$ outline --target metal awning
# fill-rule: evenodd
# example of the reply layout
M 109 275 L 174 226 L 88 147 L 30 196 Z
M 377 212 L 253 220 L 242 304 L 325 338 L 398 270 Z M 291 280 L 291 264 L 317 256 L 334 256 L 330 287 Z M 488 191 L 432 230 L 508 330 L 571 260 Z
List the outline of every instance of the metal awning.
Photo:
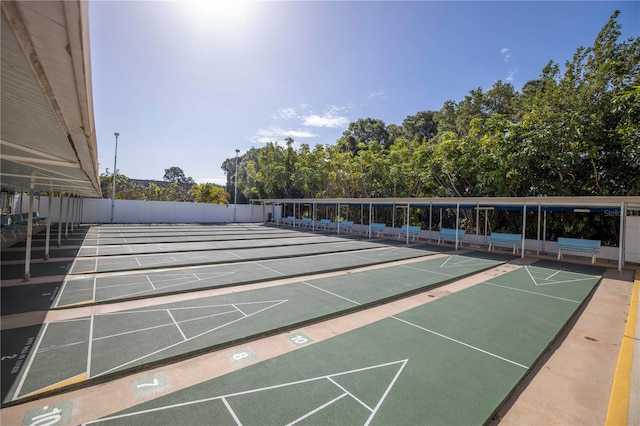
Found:
M 533 210 L 540 206 L 543 210 L 554 211 L 574 211 L 574 209 L 590 209 L 591 212 L 613 210 L 620 212 L 622 202 L 629 208 L 638 208 L 640 204 L 640 197 L 613 196 L 609 197 L 591 196 L 576 196 L 574 197 L 459 197 L 443 198 L 439 197 L 425 198 L 332 198 L 316 199 L 312 198 L 290 199 L 252 199 L 251 203 L 288 204 L 345 205 L 360 206 L 360 205 L 380 207 L 404 207 L 408 205 L 412 208 L 460 208 L 493 207 L 497 209 L 506 209 L 521 210 L 526 206 L 527 210 Z
M 88 1 L 2 1 L 1 78 L 0 182 L 3 190 L 16 191 L 52 191 L 87 197 L 101 197 L 93 107 L 88 22 Z

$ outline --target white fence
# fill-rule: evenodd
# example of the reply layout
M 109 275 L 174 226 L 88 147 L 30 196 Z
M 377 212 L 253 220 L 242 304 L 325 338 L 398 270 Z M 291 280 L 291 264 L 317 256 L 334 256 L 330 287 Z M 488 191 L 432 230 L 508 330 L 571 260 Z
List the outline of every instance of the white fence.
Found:
M 237 205 L 222 205 L 201 203 L 125 200 L 116 200 L 113 204 L 113 223 L 234 223 L 265 222 L 271 213 L 271 207 L 241 204 Z M 82 200 L 77 199 L 41 196 L 35 196 L 33 203 L 33 210 L 38 212 L 41 217 L 48 217 L 53 224 L 59 222 L 61 216 L 64 223 L 70 217 L 79 217 L 81 223 L 111 223 L 112 207 L 112 200 L 108 199 L 87 198 Z M 18 196 L 13 202 L 14 212 L 29 212 L 29 196 L 24 195 L 21 201 Z

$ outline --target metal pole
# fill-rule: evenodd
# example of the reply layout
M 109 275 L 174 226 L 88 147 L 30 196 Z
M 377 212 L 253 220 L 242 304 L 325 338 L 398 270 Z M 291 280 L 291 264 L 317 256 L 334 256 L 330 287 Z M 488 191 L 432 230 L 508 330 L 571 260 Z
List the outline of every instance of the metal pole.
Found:
M 75 195 L 72 200 L 72 205 L 71 224 L 71 231 L 72 235 L 75 231 L 74 232 L 75 224 L 75 219 L 77 207 L 76 206 L 77 197 Z
M 58 226 L 58 230 L 57 247 L 61 247 L 61 241 L 62 221 L 63 200 L 63 194 L 64 193 L 60 192 L 59 203 L 59 207 Z
M 546 254 L 546 226 L 547 210 L 545 210 L 543 214 L 543 226 L 542 245 L 542 253 L 545 254 Z
M 234 224 L 236 221 L 236 217 L 237 217 L 236 213 L 237 207 L 237 188 L 238 168 L 238 155 L 240 151 L 237 148 L 235 151 L 236 155 L 235 160 L 235 172 L 234 193 Z
M 52 202 L 53 198 L 50 191 L 48 198 L 48 210 L 46 218 L 47 223 L 46 228 L 45 247 L 44 260 L 49 260 L 50 242 L 51 219 Z
M 112 197 L 111 214 L 111 218 L 110 222 L 113 223 L 114 221 L 114 207 L 115 203 L 116 185 L 116 181 L 117 171 L 116 167 L 117 161 L 117 144 L 119 135 L 118 131 L 114 133 L 116 139 L 115 140 L 114 166 L 113 173 L 113 182 Z
M 626 231 L 625 227 L 626 215 L 626 209 L 625 202 L 621 200 L 620 213 L 620 221 L 619 242 L 618 265 L 618 271 L 620 274 L 624 265 L 624 235 Z
M 522 232 L 521 249 L 521 258 L 523 258 L 524 260 L 525 254 L 525 250 L 526 230 L 526 218 L 527 208 L 526 201 L 524 201 L 523 208 Z
M 30 280 L 30 270 L 31 256 L 32 246 L 33 224 L 33 212 L 34 190 L 34 185 L 32 181 L 29 197 L 28 213 L 27 228 L 26 251 L 25 252 L 25 270 L 23 280 L 25 282 Z
M 428 241 L 431 242 L 431 238 L 432 222 L 432 203 L 430 203 L 429 212 L 429 236 Z
M 458 244 L 459 246 L 458 240 L 459 220 L 459 212 L 460 208 L 459 207 L 459 203 L 457 203 L 456 210 L 456 225 L 455 232 L 456 230 L 455 245 L 455 250 L 458 251 Z
M 68 193 L 67 196 L 66 210 L 65 225 L 65 239 L 68 239 L 69 221 L 69 217 L 71 213 L 70 206 L 71 197 Z
M 407 204 L 406 217 L 406 244 L 409 244 L 409 215 L 410 203 Z
M 541 205 L 539 202 L 538 207 L 538 213 L 537 232 L 537 248 L 536 255 L 540 256 L 541 239 L 540 241 L 541 223 Z
M 476 247 L 478 247 L 480 246 L 479 241 L 479 216 L 480 218 L 479 211 L 480 211 L 479 202 L 476 207 L 476 221 L 475 225 L 476 229 Z
M 369 220 L 368 231 L 369 239 L 373 238 L 372 237 L 372 230 L 371 226 L 373 219 L 373 209 L 371 201 L 369 204 Z

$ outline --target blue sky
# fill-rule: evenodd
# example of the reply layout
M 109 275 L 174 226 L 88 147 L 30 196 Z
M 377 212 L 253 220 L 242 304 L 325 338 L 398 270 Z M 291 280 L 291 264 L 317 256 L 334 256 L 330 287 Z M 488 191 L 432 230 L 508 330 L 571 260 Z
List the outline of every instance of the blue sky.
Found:
M 508 81 L 519 91 L 527 81 L 537 78 L 548 60 L 563 64 L 582 46 L 589 47 L 616 8 L 622 12 L 618 19 L 625 38 L 640 36 L 640 2 L 509 2 L 505 1 L 319 2 L 121 1 L 91 1 L 89 5 L 94 110 L 97 132 L 100 172 L 113 171 L 115 132 L 119 132 L 117 167 L 121 174 L 138 179 L 163 179 L 164 170 L 176 165 L 197 182 L 225 183 L 222 161 L 271 140 L 281 142 L 289 135 L 299 144 L 334 144 L 351 121 L 369 117 L 400 125 L 407 116 L 426 110 L 439 110 L 447 100 L 459 101 L 474 88 L 489 90 L 497 80 Z

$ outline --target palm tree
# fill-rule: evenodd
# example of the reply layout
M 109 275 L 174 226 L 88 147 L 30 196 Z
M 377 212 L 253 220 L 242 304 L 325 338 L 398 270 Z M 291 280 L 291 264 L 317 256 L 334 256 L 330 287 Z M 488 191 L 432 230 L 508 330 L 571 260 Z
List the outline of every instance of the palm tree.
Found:
M 230 194 L 224 190 L 224 188 L 218 185 L 211 183 L 201 183 L 199 184 L 194 184 L 189 193 L 195 196 L 195 201 L 202 203 L 228 204 L 229 202 Z

